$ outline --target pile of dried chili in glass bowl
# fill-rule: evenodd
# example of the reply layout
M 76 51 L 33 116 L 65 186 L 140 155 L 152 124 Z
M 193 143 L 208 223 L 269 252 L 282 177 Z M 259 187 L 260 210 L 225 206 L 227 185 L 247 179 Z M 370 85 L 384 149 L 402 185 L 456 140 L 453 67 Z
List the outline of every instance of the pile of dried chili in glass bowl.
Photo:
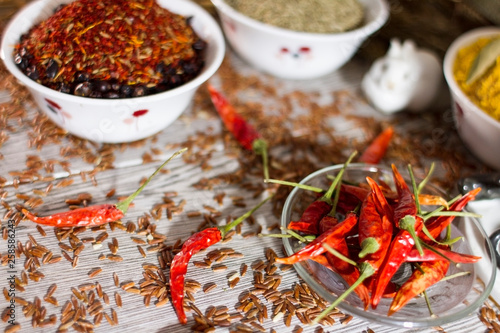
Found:
M 58 91 L 79 96 L 95 98 L 123 98 L 145 96 L 172 89 L 181 85 L 196 77 L 204 65 L 203 52 L 207 44 L 194 32 L 189 23 L 189 18 L 171 12 L 159 6 L 155 0 L 78 0 L 69 4 L 60 6 L 52 16 L 33 27 L 21 37 L 19 44 L 15 47 L 14 58 L 16 65 L 30 78 L 45 86 Z

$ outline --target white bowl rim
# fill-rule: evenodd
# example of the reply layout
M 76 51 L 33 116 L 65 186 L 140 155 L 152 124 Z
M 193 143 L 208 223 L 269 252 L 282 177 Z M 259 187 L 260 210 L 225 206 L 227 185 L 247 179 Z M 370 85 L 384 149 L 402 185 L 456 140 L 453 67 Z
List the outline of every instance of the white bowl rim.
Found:
M 486 37 L 494 35 L 500 35 L 500 27 L 490 26 L 486 27 L 482 27 L 470 30 L 461 35 L 453 41 L 446 51 L 443 63 L 443 70 L 445 78 L 450 88 L 450 90 L 460 98 L 460 103 L 464 103 L 468 108 L 472 110 L 481 118 L 500 130 L 500 121 L 498 121 L 481 109 L 474 103 L 470 100 L 468 96 L 464 93 L 455 80 L 453 74 L 453 66 L 457 53 L 460 49 L 468 44 L 470 44 L 478 38 L 482 37 Z
M 385 0 L 367 0 L 367 1 L 376 3 L 380 8 L 377 16 L 369 22 L 358 28 L 344 32 L 334 33 L 313 33 L 290 30 L 270 25 L 251 18 L 239 12 L 227 4 L 226 4 L 224 0 L 211 0 L 217 10 L 219 10 L 225 14 L 249 26 L 265 33 L 270 33 L 287 38 L 299 38 L 309 40 L 315 40 L 322 41 L 346 39 L 350 39 L 362 36 L 368 36 L 385 24 L 389 16 L 389 7 Z
M 10 33 L 12 28 L 23 15 L 27 11 L 33 7 L 43 5 L 48 5 L 48 0 L 35 0 L 25 6 L 14 15 L 7 25 L 4 30 L 0 47 L 0 57 L 9 71 L 23 84 L 29 88 L 40 92 L 46 95 L 55 95 L 62 100 L 75 103 L 80 103 L 88 105 L 104 105 L 108 104 L 112 105 L 118 101 L 126 101 L 131 100 L 139 102 L 144 101 L 153 102 L 163 100 L 180 95 L 191 90 L 195 89 L 210 78 L 217 70 L 221 64 L 225 55 L 225 43 L 222 31 L 214 18 L 199 5 L 189 0 L 178 0 L 168 3 L 171 4 L 182 3 L 182 6 L 186 6 L 202 17 L 204 22 L 208 23 L 211 27 L 210 36 L 215 46 L 215 55 L 211 64 L 206 64 L 202 71 L 198 76 L 182 85 L 173 89 L 154 94 L 138 97 L 112 99 L 98 98 L 92 98 L 63 93 L 47 87 L 32 80 L 28 77 L 14 64 L 12 54 L 13 46 L 8 44 L 6 36 Z

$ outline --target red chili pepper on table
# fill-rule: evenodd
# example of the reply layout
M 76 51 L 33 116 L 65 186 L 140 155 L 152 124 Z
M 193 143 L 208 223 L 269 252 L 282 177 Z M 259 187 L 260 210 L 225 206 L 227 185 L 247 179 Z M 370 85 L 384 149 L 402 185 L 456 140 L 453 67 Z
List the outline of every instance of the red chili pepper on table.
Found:
M 409 279 L 403 284 L 394 297 L 388 312 L 388 317 L 407 304 L 411 299 L 424 291 L 429 287 L 440 281 L 445 276 L 450 264 L 449 260 L 444 259 L 440 260 L 423 262 L 420 266 L 420 269 L 415 269 Z
M 372 142 L 365 150 L 360 157 L 359 161 L 370 164 L 378 164 L 385 154 L 389 145 L 394 132 L 393 127 L 388 127 L 382 131 Z
M 189 262 L 192 256 L 198 252 L 207 248 L 214 244 L 218 243 L 223 237 L 220 228 L 208 228 L 194 234 L 183 243 L 181 250 L 172 260 L 170 270 L 170 281 L 171 295 L 173 306 L 177 314 L 179 322 L 183 324 L 187 324 L 187 319 L 185 314 L 183 302 L 184 298 L 184 284 Z
M 184 296 L 184 283 L 189 261 L 194 254 L 211 246 L 219 242 L 233 228 L 247 218 L 272 197 L 272 194 L 252 209 L 230 223 L 224 226 L 205 229 L 190 236 L 183 244 L 181 249 L 174 257 L 170 266 L 170 289 L 173 306 L 177 314 L 179 322 L 183 324 L 187 324 L 187 320 L 183 304 Z
M 260 135 L 255 128 L 244 119 L 234 108 L 220 92 L 215 89 L 212 85 L 208 84 L 208 89 L 214 106 L 225 126 L 233 135 L 245 150 L 252 150 L 257 154 L 262 156 L 264 173 L 264 178 L 269 180 L 268 163 L 268 146 L 266 141 L 262 139 Z
M 45 225 L 57 227 L 72 227 L 83 226 L 92 227 L 119 220 L 124 217 L 131 203 L 135 198 L 146 186 L 157 173 L 169 162 L 174 158 L 188 149 L 185 148 L 175 153 L 169 158 L 159 167 L 155 171 L 146 181 L 143 185 L 132 194 L 124 200 L 115 204 L 108 204 L 94 205 L 73 210 L 59 213 L 44 217 L 37 216 L 23 208 L 22 213 L 29 219 L 35 223 Z

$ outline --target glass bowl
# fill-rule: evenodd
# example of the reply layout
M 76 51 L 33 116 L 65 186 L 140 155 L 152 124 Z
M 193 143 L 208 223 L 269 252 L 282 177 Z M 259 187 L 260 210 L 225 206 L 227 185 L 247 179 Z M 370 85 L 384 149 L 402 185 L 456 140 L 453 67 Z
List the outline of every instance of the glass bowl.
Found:
M 388 317 L 387 314 L 392 298 L 383 298 L 376 309 L 365 310 L 362 302 L 354 292 L 337 306 L 352 315 L 383 324 L 400 327 L 419 328 L 437 326 L 464 318 L 482 305 L 491 292 L 495 281 L 496 265 L 493 248 L 478 219 L 469 217 L 456 217 L 452 225 L 452 238 L 463 236 L 462 240 L 453 245 L 453 251 L 469 254 L 483 257 L 476 264 L 450 265 L 447 275 L 465 271 L 471 272 L 471 274 L 441 281 L 426 290 L 434 314 L 431 314 L 424 298 L 417 296 L 397 312 Z M 312 260 L 308 260 L 293 265 L 298 274 L 309 286 L 330 303 L 335 301 L 347 288 L 345 281 L 337 274 Z M 356 183 L 365 182 L 367 175 L 377 181 L 381 180 L 393 187 L 392 171 L 390 167 L 361 164 L 351 164 L 346 169 L 342 180 Z M 286 227 L 291 220 L 297 221 L 306 207 L 315 199 L 315 193 L 294 187 L 285 203 L 281 219 L 282 226 Z M 305 178 L 300 183 L 327 189 L 329 180 L 326 176 L 335 176 L 344 165 L 336 165 L 316 171 Z M 292 238 L 283 238 L 286 255 L 291 255 L 304 245 Z M 410 267 L 403 265 L 395 276 L 392 281 L 400 284 L 406 280 L 411 272 Z M 429 184 L 424 188 L 423 193 L 438 195 L 446 197 L 445 192 Z M 410 187 L 411 183 L 406 172 L 400 171 Z

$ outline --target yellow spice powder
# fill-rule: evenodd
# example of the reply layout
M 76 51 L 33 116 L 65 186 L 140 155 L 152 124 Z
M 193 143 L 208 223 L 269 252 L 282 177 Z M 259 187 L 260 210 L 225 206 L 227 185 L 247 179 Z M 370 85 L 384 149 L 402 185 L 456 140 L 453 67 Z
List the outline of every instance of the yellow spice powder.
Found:
M 491 38 L 481 38 L 472 44 L 459 50 L 453 68 L 454 77 L 459 86 L 470 99 L 485 112 L 500 122 L 500 57 L 498 57 L 496 63 L 480 78 L 470 85 L 466 83 L 467 77 L 474 59 L 483 47 L 493 39 Z

